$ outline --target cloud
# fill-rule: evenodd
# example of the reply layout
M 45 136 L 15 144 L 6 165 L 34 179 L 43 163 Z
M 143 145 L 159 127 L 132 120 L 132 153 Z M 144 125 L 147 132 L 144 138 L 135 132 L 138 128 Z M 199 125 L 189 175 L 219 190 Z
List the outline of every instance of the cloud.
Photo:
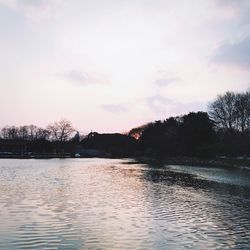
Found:
M 147 104 L 151 111 L 159 116 L 160 114 L 162 118 L 163 117 L 168 116 L 173 116 L 186 114 L 192 111 L 197 111 L 206 110 L 206 103 L 204 102 L 177 102 L 166 97 L 160 95 L 156 95 L 146 98 L 146 100 Z
M 65 79 L 75 84 L 83 85 L 98 84 L 107 84 L 108 82 L 108 80 L 106 76 L 98 73 L 82 72 L 84 71 L 75 70 L 71 70 L 63 75 Z
M 7 7 L 13 10 L 17 8 L 17 0 L 0 0 L 0 5 L 6 6 Z
M 226 43 L 219 47 L 216 51 L 213 61 L 220 63 L 236 65 L 241 67 L 248 68 L 250 67 L 250 36 L 247 36 L 246 38 L 238 42 L 232 43 Z
M 128 109 L 125 105 L 119 104 L 105 104 L 100 107 L 105 111 L 113 113 L 119 113 L 128 111 Z
M 190 102 L 186 103 L 175 103 L 175 104 L 171 109 L 171 113 L 175 114 L 176 115 L 183 115 L 188 113 L 191 112 L 206 111 L 207 105 L 207 103 L 205 102 Z
M 176 77 L 172 77 L 174 78 L 165 78 L 159 79 L 155 81 L 155 84 L 161 87 L 168 85 L 172 83 L 174 83 L 180 81 L 180 78 Z
M 166 112 L 166 111 L 174 102 L 171 100 L 165 97 L 158 95 L 154 95 L 156 96 L 153 96 L 146 98 L 146 101 L 148 106 L 153 112 L 158 113 L 162 113 Z
M 238 18 L 243 19 L 247 18 L 249 15 L 250 5 L 250 1 L 248 0 L 214 0 L 216 4 L 219 9 L 223 13 L 228 17 Z
M 236 0 L 238 1 L 232 0 L 216 0 L 216 3 L 221 6 L 232 6 L 237 7 L 248 6 L 250 5 L 249 0 Z
M 39 21 L 50 19 L 56 16 L 57 16 L 61 9 L 65 4 L 65 0 L 0 0 L 0 5 L 6 6 L 7 7 L 14 11 L 20 12 L 24 14 L 25 17 L 30 19 L 36 22 L 41 22 Z

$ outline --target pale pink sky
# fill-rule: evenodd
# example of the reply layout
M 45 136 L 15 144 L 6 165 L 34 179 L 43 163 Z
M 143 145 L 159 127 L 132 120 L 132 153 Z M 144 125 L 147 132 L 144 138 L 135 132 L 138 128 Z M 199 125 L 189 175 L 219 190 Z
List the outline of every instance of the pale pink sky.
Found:
M 239 92 L 247 89 L 250 85 L 250 1 L 246 0 L 183 0 L 177 1 L 157 0 L 12 0 L 0 0 L 0 96 L 1 112 L 0 127 L 7 125 L 16 125 L 33 124 L 44 127 L 49 123 L 64 117 L 72 121 L 77 129 L 84 132 L 92 130 L 102 132 L 123 132 L 131 128 L 156 119 L 164 119 L 172 115 L 179 115 L 191 111 L 206 110 L 207 105 L 215 96 L 228 90 Z

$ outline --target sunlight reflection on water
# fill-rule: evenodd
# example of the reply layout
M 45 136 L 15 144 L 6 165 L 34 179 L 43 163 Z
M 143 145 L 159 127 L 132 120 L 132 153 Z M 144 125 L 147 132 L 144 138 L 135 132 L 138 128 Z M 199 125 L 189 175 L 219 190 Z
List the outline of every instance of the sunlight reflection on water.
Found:
M 0 249 L 81 249 L 85 248 L 100 249 L 236 249 L 248 249 L 250 238 L 250 205 L 249 170 L 238 170 L 234 173 L 229 170 L 213 168 L 195 168 L 179 166 L 163 166 L 140 164 L 128 164 L 128 160 L 92 159 L 55 159 L 51 160 L 0 160 Z

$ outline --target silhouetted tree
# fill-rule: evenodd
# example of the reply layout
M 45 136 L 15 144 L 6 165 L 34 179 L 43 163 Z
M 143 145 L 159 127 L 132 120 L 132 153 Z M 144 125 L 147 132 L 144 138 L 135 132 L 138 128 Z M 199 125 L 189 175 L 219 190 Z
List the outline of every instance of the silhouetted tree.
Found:
M 214 121 L 218 128 L 223 128 L 232 130 L 235 127 L 236 123 L 237 112 L 236 111 L 236 95 L 232 92 L 227 92 L 223 95 L 218 95 L 216 99 L 209 106 L 209 115 Z
M 144 125 L 131 129 L 128 133 L 128 135 L 138 140 L 141 136 L 142 133 L 148 125 L 147 123 L 146 125 Z
M 19 133 L 20 135 L 18 127 L 14 126 L 4 126 L 6 127 L 2 128 L 1 133 L 3 139 L 14 140 L 20 139 L 19 138 Z
M 213 123 L 206 112 L 198 112 L 196 113 L 192 112 L 187 115 L 184 115 L 182 118 L 183 122 L 181 124 L 181 128 L 180 130 L 181 134 L 181 138 L 183 150 L 187 155 L 196 155 L 201 153 L 201 147 L 204 151 L 204 147 L 207 146 L 215 141 L 215 133 L 213 128 L 214 124 Z M 209 152 L 203 152 L 204 155 Z
M 32 125 L 26 125 L 18 127 L 14 126 L 6 126 L 1 129 L 0 133 L 0 137 L 7 140 L 19 140 L 30 141 L 42 139 L 46 140 L 49 139 L 49 131 L 45 129 Z
M 243 133 L 250 125 L 250 92 L 245 92 L 247 93 L 243 93 L 237 94 L 235 98 L 236 98 L 235 103 L 236 113 L 238 129 L 242 131 Z
M 71 142 L 75 143 L 79 143 L 80 141 L 80 133 L 77 131 L 73 138 L 72 137 Z
M 187 115 L 180 117 L 171 117 L 163 121 L 157 121 L 153 123 L 148 124 L 145 128 L 139 140 L 142 148 L 145 152 L 152 155 L 157 157 L 176 156 L 186 155 L 187 156 L 192 156 L 200 154 L 203 156 L 210 154 L 211 149 L 207 146 L 215 141 L 215 133 L 213 129 L 213 122 L 209 118 L 207 112 L 198 112 L 196 113 L 192 112 Z
M 172 156 L 177 154 L 177 152 L 180 152 L 179 143 L 179 138 L 180 134 L 179 131 L 180 123 L 177 116 L 177 118 L 171 117 L 164 121 L 157 121 L 153 123 L 148 124 L 143 131 L 139 140 L 142 148 L 145 152 L 153 156 L 159 157 L 166 156 Z
M 225 155 L 229 156 L 250 155 L 250 89 L 246 92 L 236 94 L 232 92 L 227 92 L 223 95 L 219 95 L 209 106 L 208 110 L 209 114 L 205 112 L 194 112 L 178 117 L 171 117 L 165 120 L 152 122 L 139 127 L 131 129 L 128 135 L 116 134 L 99 134 L 96 132 L 90 132 L 80 143 L 80 136 L 78 132 L 74 135 L 75 130 L 71 122 L 65 119 L 52 123 L 45 129 L 32 125 L 27 125 L 18 127 L 14 126 L 5 126 L 0 131 L 1 150 L 11 151 L 22 154 L 33 152 L 39 153 L 43 152 L 56 153 L 57 156 L 65 156 L 65 152 L 74 155 L 75 146 L 87 149 L 97 149 L 101 151 L 110 153 L 113 156 L 133 156 L 139 154 L 162 158 L 170 156 L 212 156 Z
M 54 141 L 60 142 L 64 142 L 69 140 L 71 138 L 72 134 L 75 130 L 72 125 L 72 124 L 69 120 L 65 119 L 61 119 L 60 121 L 52 123 L 53 124 L 48 125 L 47 130 L 49 131 L 51 139 Z
M 138 144 L 137 140 L 130 136 L 117 133 L 113 134 L 100 134 L 96 132 L 91 132 L 87 137 L 83 139 L 81 143 L 84 148 L 91 149 L 95 149 L 103 151 L 107 153 L 111 153 L 113 155 L 111 156 L 120 157 L 125 157 L 134 155 L 137 149 Z
M 28 140 L 29 136 L 28 130 L 28 126 L 22 126 L 18 128 L 18 138 L 22 139 L 23 140 Z

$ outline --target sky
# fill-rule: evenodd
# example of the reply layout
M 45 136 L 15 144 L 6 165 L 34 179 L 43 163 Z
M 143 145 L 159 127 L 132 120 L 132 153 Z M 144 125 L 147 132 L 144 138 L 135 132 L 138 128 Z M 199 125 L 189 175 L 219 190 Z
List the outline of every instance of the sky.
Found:
M 160 120 L 194 111 L 207 111 L 207 105 L 218 95 L 230 91 L 240 92 L 249 89 L 250 83 L 250 0 L 74 0 L 0 0 L 0 122 L 0 126 L 33 124 L 44 127 L 51 122 L 65 118 L 69 119 L 79 131 L 85 133 L 90 131 L 107 132 L 124 132 L 134 127 L 156 120 Z

